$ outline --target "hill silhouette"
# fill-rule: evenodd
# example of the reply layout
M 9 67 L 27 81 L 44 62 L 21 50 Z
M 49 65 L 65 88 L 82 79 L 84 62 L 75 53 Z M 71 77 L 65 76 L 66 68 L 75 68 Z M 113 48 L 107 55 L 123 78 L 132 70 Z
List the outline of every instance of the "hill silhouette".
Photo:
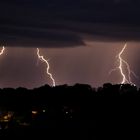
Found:
M 102 87 L 94 88 L 89 85 L 83 84 L 76 84 L 73 86 L 64 85 L 53 87 L 46 85 L 38 88 L 32 89 L 28 89 L 20 87 L 16 89 L 8 88 L 0 89 L 0 131 L 3 136 L 26 136 L 30 134 L 32 136 L 41 138 L 41 136 L 47 138 L 51 137 L 55 139 L 57 134 L 57 138 L 72 139 L 74 138 L 79 139 L 94 139 L 107 138 L 120 138 L 121 136 L 126 138 L 126 136 L 134 138 L 132 131 L 137 132 L 140 124 L 140 114 L 139 116 L 140 102 L 139 98 L 140 96 L 140 90 L 136 86 L 127 84 L 123 85 L 119 84 L 113 85 L 109 83 L 105 83 Z

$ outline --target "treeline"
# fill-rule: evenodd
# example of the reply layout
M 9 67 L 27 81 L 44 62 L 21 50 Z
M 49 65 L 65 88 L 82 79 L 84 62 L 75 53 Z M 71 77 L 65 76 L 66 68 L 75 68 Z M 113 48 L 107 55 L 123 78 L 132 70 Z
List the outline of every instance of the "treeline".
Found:
M 133 85 L 128 84 L 122 85 L 121 84 L 113 85 L 109 83 L 105 83 L 102 87 L 97 88 L 93 88 L 89 85 L 83 84 L 76 84 L 73 86 L 63 85 L 54 87 L 48 86 L 50 85 L 45 85 L 41 87 L 33 89 L 20 88 L 14 89 L 12 88 L 8 88 L 0 89 L 0 104 L 1 108 L 4 107 L 15 109 L 23 109 L 21 110 L 31 109 L 35 107 L 41 107 L 49 105 L 53 106 L 70 105 L 75 105 L 79 104 L 81 107 L 82 103 L 84 105 L 91 103 L 92 104 L 98 102 L 97 100 L 101 101 L 104 97 L 108 100 L 110 99 L 107 97 L 125 97 L 123 96 L 132 97 L 136 97 L 140 96 L 140 89 Z
M 133 131 L 140 130 L 136 128 L 140 126 L 140 117 L 139 112 L 140 106 L 140 102 L 139 98 L 140 94 L 140 90 L 136 86 L 127 84 L 125 85 L 117 84 L 119 85 L 113 85 L 109 83 L 103 85 L 103 87 L 93 88 L 89 85 L 81 84 L 75 84 L 74 86 L 60 85 L 62 86 L 50 87 L 49 85 L 45 85 L 41 87 L 30 90 L 25 88 L 20 88 L 14 89 L 10 88 L 0 89 L 0 110 L 9 111 L 13 111 L 15 120 L 19 120 L 18 116 L 23 116 L 21 118 L 25 118 L 24 121 L 30 124 L 29 128 L 29 133 L 33 132 L 32 134 L 35 138 L 37 134 L 38 136 L 48 137 L 48 135 L 55 136 L 54 134 L 56 134 L 63 137 L 67 136 L 71 139 L 75 138 L 80 139 L 88 139 L 87 137 L 96 139 L 96 138 L 100 139 L 102 137 L 107 138 L 111 137 L 114 138 L 118 137 L 118 138 L 122 137 L 122 133 L 126 139 L 126 136 L 130 137 Z M 13 124 L 9 132 L 16 135 L 22 133 L 22 129 L 20 129 Z M 33 116 L 35 111 L 38 115 Z M 131 136 L 134 138 L 134 135 Z M 27 133 L 28 135 L 28 128 Z

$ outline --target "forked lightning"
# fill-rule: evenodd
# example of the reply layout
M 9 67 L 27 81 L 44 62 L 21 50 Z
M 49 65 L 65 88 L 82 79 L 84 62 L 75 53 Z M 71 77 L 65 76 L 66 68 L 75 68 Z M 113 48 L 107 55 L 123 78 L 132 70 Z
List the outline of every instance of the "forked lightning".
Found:
M 136 77 L 137 77 L 135 73 L 130 69 L 130 66 L 127 61 L 125 61 L 122 57 L 122 55 L 127 47 L 127 42 L 117 56 L 119 64 L 119 66 L 109 72 L 112 73 L 114 71 L 119 70 L 122 77 L 121 85 L 122 84 L 127 84 L 125 83 L 136 85 L 132 82 L 131 78 L 131 74 L 132 74 Z M 126 70 L 127 74 L 125 73 L 124 68 Z
M 1 55 L 4 53 L 5 49 L 5 47 L 3 46 L 0 52 L 0 56 Z
M 55 80 L 50 72 L 49 73 L 50 67 L 49 62 L 45 59 L 43 55 L 40 55 L 40 51 L 38 47 L 37 49 L 37 53 L 38 59 L 45 63 L 47 66 L 47 73 L 52 81 L 52 85 L 55 86 L 56 85 Z

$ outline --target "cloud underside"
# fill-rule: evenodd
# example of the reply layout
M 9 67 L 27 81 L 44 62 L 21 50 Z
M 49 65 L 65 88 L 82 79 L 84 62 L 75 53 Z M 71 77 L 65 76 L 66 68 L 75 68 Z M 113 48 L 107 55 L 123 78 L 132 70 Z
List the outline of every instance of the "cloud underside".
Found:
M 108 41 L 106 42 L 121 41 L 140 41 L 140 29 L 139 27 L 135 27 L 125 26 L 124 25 L 120 26 L 111 24 L 90 24 L 90 25 L 85 23 L 83 24 L 79 22 L 80 23 L 66 24 L 57 24 L 50 27 L 49 26 L 45 28 L 46 27 L 23 27 L 19 25 L 17 29 L 17 26 L 16 28 L 12 26 L 6 27 L 2 27 L 1 29 L 0 36 L 0 40 L 1 44 L 8 46 L 18 46 L 37 47 L 35 46 L 42 47 L 69 47 L 84 46 L 86 40 L 96 41 L 103 42 Z
M 5 45 L 12 46 L 22 46 L 59 47 L 66 47 L 85 46 L 85 40 L 102 41 L 140 41 L 140 22 L 139 15 L 140 11 L 139 7 L 140 3 L 138 0 L 132 1 L 131 0 L 125 1 L 120 1 L 110 0 L 106 2 L 102 0 L 98 1 L 99 0 L 79 0 L 77 1 L 73 0 L 65 2 L 64 0 L 60 0 L 59 2 L 55 0 L 51 1 L 40 1 L 24 0 L 19 2 L 15 0 L 11 1 L 7 0 L 2 0 L 0 3 L 0 42 Z

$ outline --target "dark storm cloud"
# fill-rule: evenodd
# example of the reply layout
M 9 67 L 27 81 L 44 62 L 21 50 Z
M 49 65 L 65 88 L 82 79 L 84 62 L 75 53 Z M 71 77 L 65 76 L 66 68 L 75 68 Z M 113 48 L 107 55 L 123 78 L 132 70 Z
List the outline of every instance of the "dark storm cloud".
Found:
M 5 44 L 7 47 L 7 45 L 14 46 L 31 46 L 35 47 L 38 46 L 45 47 L 43 46 L 50 47 L 48 46 L 55 47 L 53 46 L 57 47 L 62 46 L 60 47 L 69 46 L 73 46 L 84 45 L 81 38 L 77 35 L 73 33 L 65 32 L 67 31 L 53 30 L 48 30 L 44 28 L 45 29 L 37 28 L 23 27 L 5 26 L 0 26 L 1 33 L 0 34 L 0 39 L 1 43 Z
M 53 47 L 62 46 L 77 46 L 84 45 L 83 39 L 88 37 L 88 35 L 92 35 L 94 40 L 135 40 L 139 41 L 140 31 L 140 18 L 139 20 L 140 12 L 140 8 L 139 10 L 140 2 L 137 0 L 110 0 L 106 1 L 102 0 L 67 0 L 69 1 L 61 0 L 44 0 L 40 1 L 34 0 L 20 0 L 22 1 L 14 0 L 0 0 L 0 41 L 5 44 L 11 46 L 19 45 L 30 46 L 55 46 Z

